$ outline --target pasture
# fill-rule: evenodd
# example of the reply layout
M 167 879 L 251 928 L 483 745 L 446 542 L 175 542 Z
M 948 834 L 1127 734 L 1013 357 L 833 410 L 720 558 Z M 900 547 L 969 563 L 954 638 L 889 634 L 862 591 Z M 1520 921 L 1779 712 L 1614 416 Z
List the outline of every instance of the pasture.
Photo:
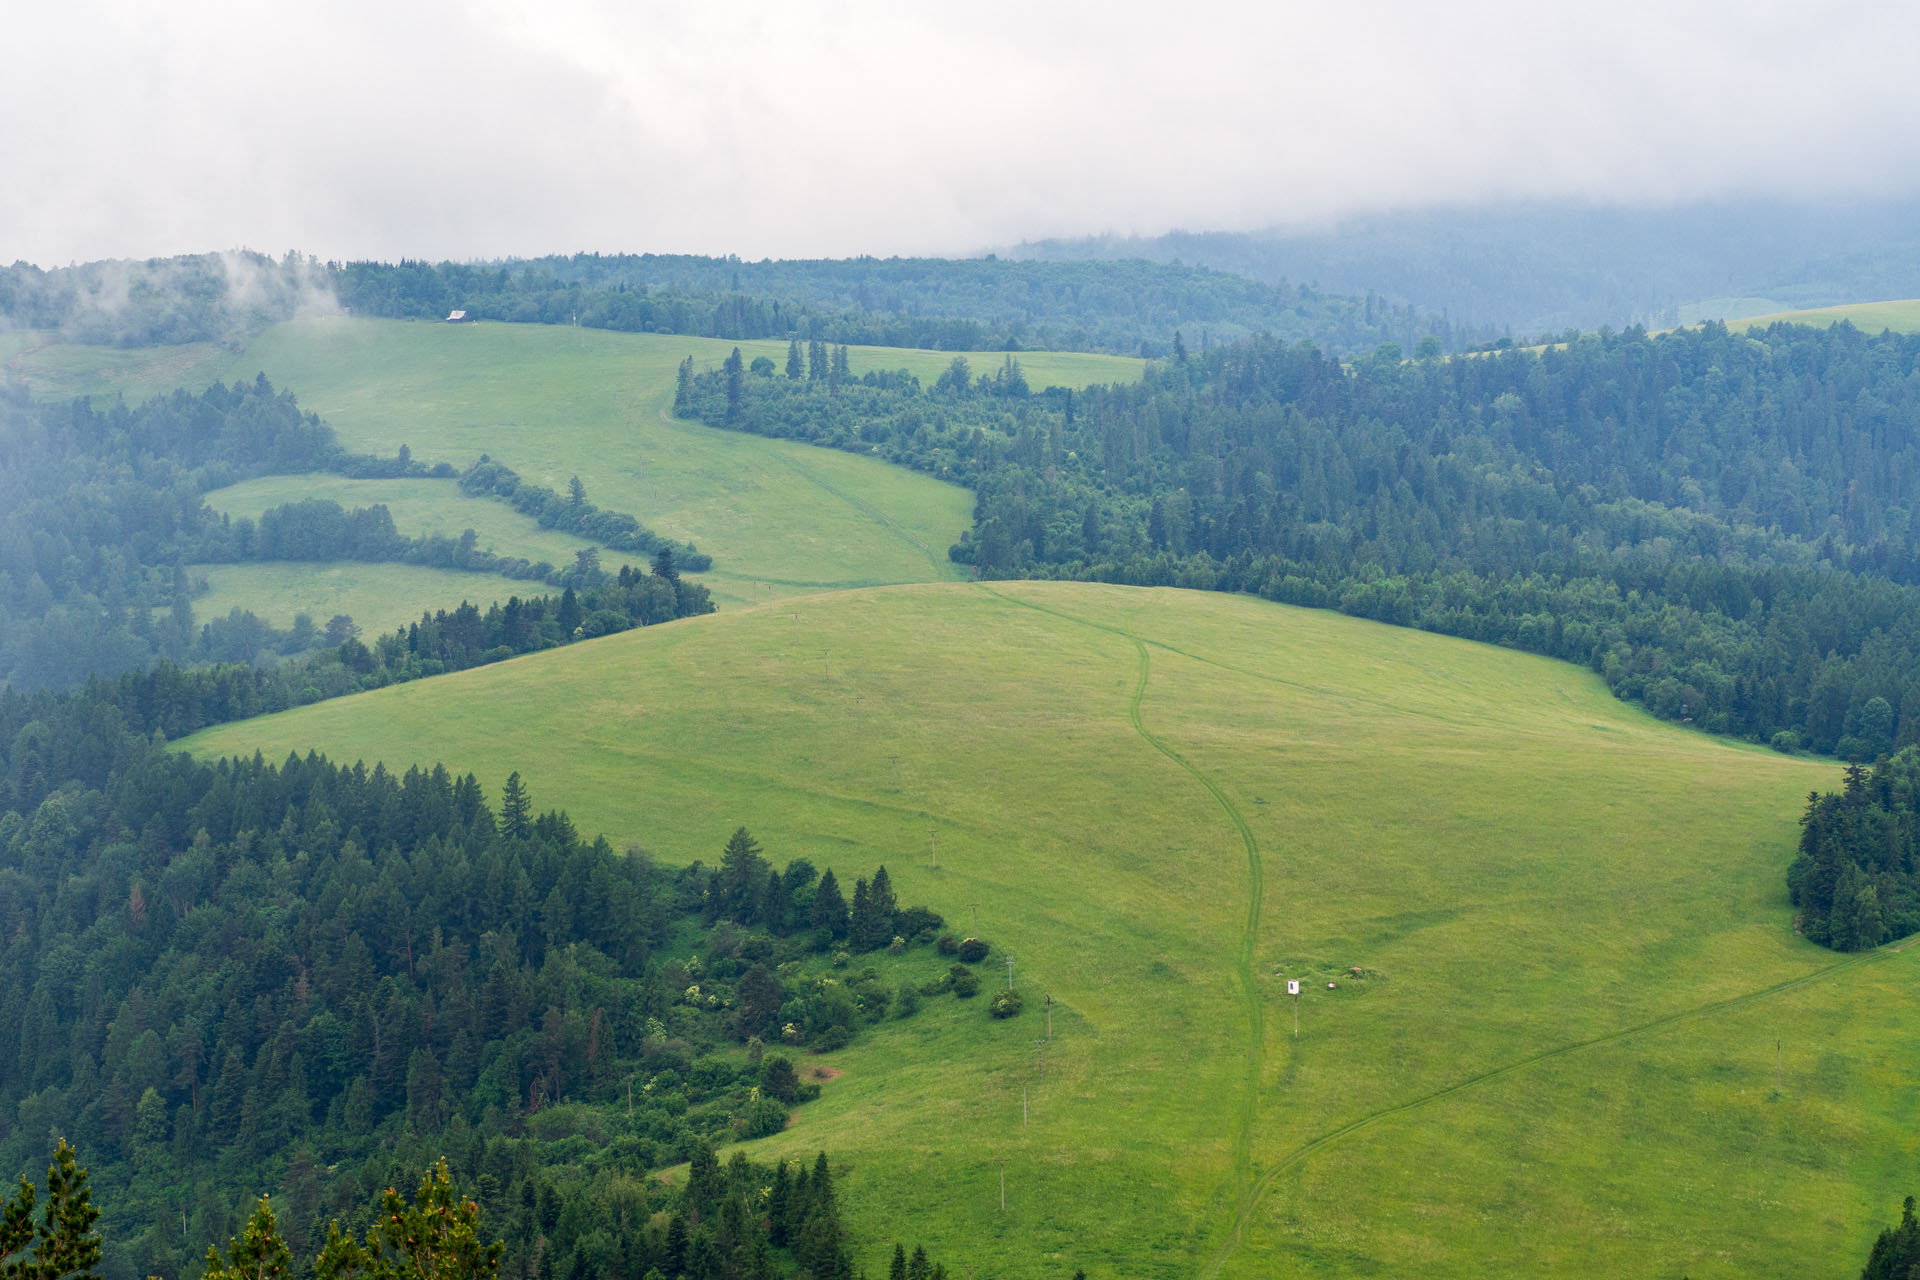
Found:
M 1806 792 L 1837 783 L 1834 766 L 1720 742 L 1641 715 L 1580 668 L 1485 646 L 1227 595 L 1066 584 L 923 585 L 802 597 L 644 630 L 214 730 L 187 743 L 199 754 L 303 751 L 476 770 L 492 795 L 519 768 L 540 804 L 672 863 L 714 859 L 734 825 L 747 824 L 777 862 L 802 855 L 851 877 L 885 862 L 903 903 L 923 901 L 998 948 L 983 972 L 990 992 L 1010 955 L 1027 1011 L 1005 1023 L 954 1001 L 819 1060 L 842 1073 L 759 1156 L 830 1150 L 847 1177 L 859 1261 L 876 1273 L 891 1240 L 922 1241 L 956 1273 L 1163 1276 L 1584 1274 L 1715 1277 L 1820 1274 L 1855 1262 L 1913 1184 L 1920 1105 L 1905 1068 L 1920 1051 L 1910 952 L 1840 957 L 1795 938 L 1783 882 Z M 1285 980 L 1303 980 L 1297 1040 Z

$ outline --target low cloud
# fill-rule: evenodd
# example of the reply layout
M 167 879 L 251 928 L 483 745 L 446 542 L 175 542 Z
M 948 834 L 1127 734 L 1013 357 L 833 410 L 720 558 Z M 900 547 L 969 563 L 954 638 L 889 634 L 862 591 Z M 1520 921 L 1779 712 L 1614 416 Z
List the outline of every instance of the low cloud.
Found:
M 1897 5 L 1781 3 L 1617 4 L 1598 9 L 1529 4 L 1146 4 L 656 3 L 399 0 L 263 8 L 222 0 L 166 6 L 85 0 L 10 17 L 11 68 L 0 86 L 0 258 L 52 262 L 238 247 L 339 256 L 481 257 L 584 249 L 772 255 L 947 253 L 1044 236 L 1259 227 L 1393 207 L 1528 199 L 1660 204 L 1748 194 L 1822 200 L 1907 194 L 1920 170 L 1920 97 L 1909 92 L 1920 29 Z

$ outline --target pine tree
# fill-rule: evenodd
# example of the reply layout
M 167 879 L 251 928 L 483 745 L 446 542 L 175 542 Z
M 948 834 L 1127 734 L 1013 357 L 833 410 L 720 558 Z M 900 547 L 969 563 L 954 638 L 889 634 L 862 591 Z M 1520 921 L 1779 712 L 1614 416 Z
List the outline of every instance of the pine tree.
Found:
M 812 339 L 808 346 L 808 381 L 823 381 L 829 376 L 829 361 L 825 344 L 818 339 Z
M 577 475 L 573 475 L 569 483 L 569 504 L 578 511 L 586 505 L 586 491 L 583 483 Z
M 907 1280 L 907 1259 L 903 1246 L 896 1241 L 889 1267 L 889 1280 Z
M 785 369 L 786 377 L 791 381 L 797 381 L 803 376 L 805 369 L 800 347 L 797 338 L 790 340 Z

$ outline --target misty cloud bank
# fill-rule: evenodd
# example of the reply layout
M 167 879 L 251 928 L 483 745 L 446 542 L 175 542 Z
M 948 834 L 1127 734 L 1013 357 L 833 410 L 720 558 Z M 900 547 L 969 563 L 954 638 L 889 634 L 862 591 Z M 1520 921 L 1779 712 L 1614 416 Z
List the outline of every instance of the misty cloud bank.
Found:
M 1920 172 L 1920 97 L 1909 92 L 1920 29 L 1900 5 L 1782 3 L 1622 4 L 1577 10 L 1531 3 L 1395 4 L 1050 4 L 631 4 L 605 0 L 362 0 L 267 9 L 221 0 L 157 7 L 124 0 L 18 7 L 5 22 L 13 57 L 0 92 L 0 261 L 140 257 L 237 245 L 338 257 L 488 258 L 590 249 L 790 256 L 958 252 L 1050 236 L 1250 228 L 1401 207 L 1535 200 L 1653 205 L 1752 194 L 1835 200 L 1901 194 Z
M 106 260 L 47 271 L 21 262 L 0 270 L 0 326 L 55 331 L 72 342 L 119 346 L 232 340 L 272 322 L 307 314 L 331 314 L 340 310 L 326 266 L 293 253 L 278 261 L 260 254 L 230 251 L 141 261 Z

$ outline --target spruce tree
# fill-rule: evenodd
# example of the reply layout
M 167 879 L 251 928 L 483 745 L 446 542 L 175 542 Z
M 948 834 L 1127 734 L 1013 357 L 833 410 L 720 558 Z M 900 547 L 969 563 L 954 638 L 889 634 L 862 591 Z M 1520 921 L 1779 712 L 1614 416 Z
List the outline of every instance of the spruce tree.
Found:
M 769 871 L 761 890 L 760 902 L 757 912 L 759 922 L 770 933 L 778 937 L 784 937 L 788 932 L 788 914 L 791 903 L 789 892 L 783 879 L 778 871 Z
M 800 347 L 797 338 L 790 340 L 785 369 L 786 377 L 791 381 L 797 381 L 804 375 L 805 369 Z
M 897 902 L 886 868 L 882 865 L 877 870 L 870 889 L 870 902 L 875 947 L 885 946 L 890 943 L 896 932 Z
M 693 405 L 693 390 L 694 368 L 693 358 L 690 354 L 682 361 L 677 370 L 676 391 L 674 405 L 675 415 L 684 415 L 691 412 Z
M 811 923 L 815 929 L 823 931 L 831 941 L 846 938 L 848 930 L 848 916 L 847 907 L 833 872 L 830 868 L 822 877 L 814 897 Z
M 34 1223 L 35 1187 L 24 1176 L 13 1199 L 0 1207 L 0 1275 L 28 1280 L 97 1280 L 102 1238 L 93 1229 L 100 1212 L 92 1206 L 87 1170 L 77 1166 L 75 1150 L 60 1138 L 47 1175 L 47 1199 L 38 1224 Z
M 512 838 L 527 839 L 531 834 L 531 799 L 518 771 L 511 772 L 502 791 L 500 825 L 502 833 Z
M 202 1280 L 279 1280 L 287 1275 L 291 1266 L 291 1252 L 287 1243 L 281 1236 L 267 1196 L 263 1196 L 256 1205 L 239 1240 L 229 1239 L 228 1258 L 223 1262 L 217 1247 L 209 1246 Z
M 741 924 L 755 924 L 768 864 L 760 855 L 760 848 L 742 825 L 733 833 L 724 849 L 716 878 L 722 913 Z
M 866 951 L 874 949 L 874 923 L 872 907 L 872 898 L 867 881 L 861 878 L 856 881 L 851 907 L 848 931 L 849 939 L 855 950 Z

